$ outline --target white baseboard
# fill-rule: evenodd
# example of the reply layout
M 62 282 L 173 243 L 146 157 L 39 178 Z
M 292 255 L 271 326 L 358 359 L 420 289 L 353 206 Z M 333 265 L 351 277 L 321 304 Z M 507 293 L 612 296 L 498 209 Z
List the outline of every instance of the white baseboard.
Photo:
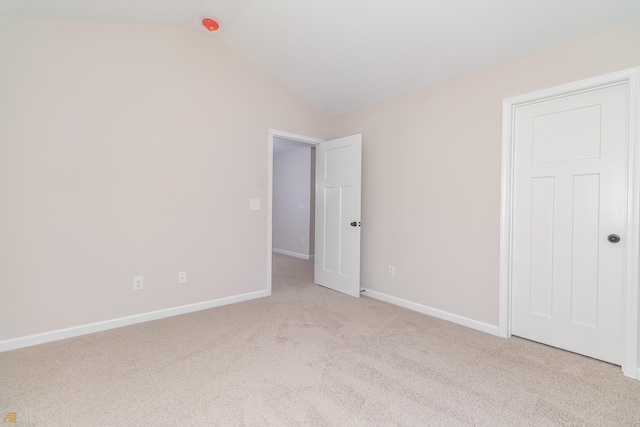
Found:
M 254 292 L 196 303 L 134 315 L 67 328 L 55 330 L 37 334 L 0 341 L 0 352 L 12 350 L 78 336 L 145 322 L 193 312 L 240 302 L 259 298 L 269 296 L 269 292 L 266 290 Z
M 308 260 L 313 258 L 315 256 L 311 255 L 293 252 L 275 248 L 271 248 L 273 252 L 281 254 L 298 258 Z
M 399 298 L 391 296 L 375 291 L 368 289 L 364 289 L 363 295 L 399 306 L 418 312 L 467 327 L 499 337 L 499 327 L 461 316 Z

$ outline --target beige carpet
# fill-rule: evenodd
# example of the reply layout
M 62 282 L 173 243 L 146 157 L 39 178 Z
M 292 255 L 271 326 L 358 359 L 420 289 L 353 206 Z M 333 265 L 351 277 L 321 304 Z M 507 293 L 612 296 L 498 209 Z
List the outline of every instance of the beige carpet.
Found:
M 640 382 L 625 378 L 618 367 L 517 338 L 505 340 L 367 298 L 355 299 L 311 284 L 312 266 L 310 262 L 274 254 L 274 289 L 271 297 L 4 353 L 0 353 L 0 411 L 30 414 L 32 425 L 63 426 L 519 426 L 640 426 Z

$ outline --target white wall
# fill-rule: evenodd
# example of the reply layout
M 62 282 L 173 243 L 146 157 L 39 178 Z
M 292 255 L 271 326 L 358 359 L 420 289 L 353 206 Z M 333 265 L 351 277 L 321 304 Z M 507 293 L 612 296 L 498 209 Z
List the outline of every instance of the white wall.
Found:
M 640 65 L 640 22 L 632 23 L 329 120 L 210 35 L 185 29 L 0 17 L 0 340 L 266 289 L 268 128 L 321 138 L 363 133 L 362 286 L 493 326 L 498 324 L 501 115 L 502 98 Z M 145 291 L 132 292 L 131 277 L 145 275 Z M 263 210 L 255 212 L 247 210 L 249 197 L 262 198 Z M 179 288 L 175 282 L 177 271 L 188 271 L 188 283 Z M 396 278 L 387 276 L 387 264 L 396 264 Z
M 504 98 L 640 65 L 640 20 L 630 24 L 537 53 L 367 108 L 330 119 L 330 138 L 363 132 L 362 259 L 362 287 L 489 325 L 498 326 L 501 144 L 501 111 Z M 387 264 L 396 264 L 396 278 L 387 276 Z
M 307 259 L 314 253 L 310 251 L 311 231 L 311 202 L 312 196 L 311 189 L 312 183 L 311 174 L 312 150 L 310 146 L 274 155 L 273 166 L 273 251 Z M 302 209 L 298 208 L 301 202 Z
M 207 32 L 180 28 L 2 17 L 0 27 L 0 342 L 38 333 L 266 290 L 267 250 L 268 135 L 271 128 L 322 138 L 328 126 L 325 117 Z M 132 292 L 132 276 L 144 275 L 144 291 Z M 249 198 L 261 198 L 262 210 L 249 211 Z M 187 271 L 187 284 L 177 285 L 177 272 Z

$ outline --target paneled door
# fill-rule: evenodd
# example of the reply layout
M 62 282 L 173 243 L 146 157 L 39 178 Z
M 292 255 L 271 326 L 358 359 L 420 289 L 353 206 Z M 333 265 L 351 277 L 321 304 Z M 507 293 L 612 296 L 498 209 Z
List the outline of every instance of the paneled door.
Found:
M 318 284 L 358 298 L 360 291 L 360 233 L 361 187 L 361 149 L 362 135 L 359 134 L 321 143 L 316 146 L 316 201 L 315 256 L 314 281 Z
M 620 365 L 622 361 L 622 323 L 626 241 L 628 129 L 628 81 L 518 105 L 514 112 L 512 271 L 511 329 L 512 334 Z

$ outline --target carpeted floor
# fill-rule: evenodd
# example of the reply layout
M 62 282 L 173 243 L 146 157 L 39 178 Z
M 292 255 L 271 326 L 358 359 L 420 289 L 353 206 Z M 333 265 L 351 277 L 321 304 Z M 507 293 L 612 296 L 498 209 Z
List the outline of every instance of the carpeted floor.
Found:
M 517 338 L 505 340 L 365 297 L 355 299 L 312 284 L 312 262 L 274 254 L 273 296 L 256 300 L 4 353 L 0 353 L 0 411 L 30 415 L 31 424 L 53 426 L 489 426 L 640 426 L 640 382 L 624 377 L 619 367 Z

